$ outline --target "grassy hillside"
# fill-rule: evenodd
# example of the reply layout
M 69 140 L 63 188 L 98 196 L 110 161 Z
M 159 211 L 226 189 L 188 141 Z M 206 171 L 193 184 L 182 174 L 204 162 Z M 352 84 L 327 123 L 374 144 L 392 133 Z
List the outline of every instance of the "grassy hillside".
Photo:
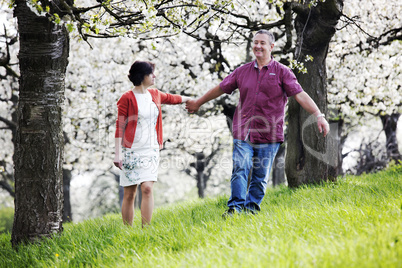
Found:
M 292 190 L 285 187 L 269 189 L 262 205 L 262 212 L 258 215 L 241 215 L 223 221 L 221 215 L 225 209 L 227 197 L 187 202 L 157 209 L 153 218 L 152 226 L 144 230 L 140 228 L 140 222 L 138 210 L 134 227 L 124 227 L 119 215 L 111 215 L 77 224 L 65 224 L 65 230 L 62 235 L 37 245 L 21 246 L 18 253 L 11 249 L 10 234 L 0 235 L 0 267 L 190 267 L 402 267 L 402 168 L 395 167 L 386 171 L 358 177 L 351 176 L 341 179 L 337 182 Z

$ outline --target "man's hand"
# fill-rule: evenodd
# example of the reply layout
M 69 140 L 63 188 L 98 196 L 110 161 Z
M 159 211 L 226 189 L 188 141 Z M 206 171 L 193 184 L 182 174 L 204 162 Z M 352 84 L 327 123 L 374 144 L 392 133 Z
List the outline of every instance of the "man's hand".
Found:
M 317 125 L 320 133 L 323 133 L 324 137 L 330 132 L 330 128 L 328 123 L 324 117 L 317 117 Z
M 200 107 L 200 106 L 197 102 L 197 100 L 191 99 L 186 102 L 186 107 L 185 107 L 188 111 L 190 113 L 194 113 L 198 111 Z
M 296 101 L 309 113 L 312 114 L 317 117 L 317 125 L 320 133 L 323 133 L 324 137 L 328 134 L 330 130 L 328 122 L 325 120 L 324 115 L 320 111 L 316 104 L 306 92 L 302 91 L 294 96 Z

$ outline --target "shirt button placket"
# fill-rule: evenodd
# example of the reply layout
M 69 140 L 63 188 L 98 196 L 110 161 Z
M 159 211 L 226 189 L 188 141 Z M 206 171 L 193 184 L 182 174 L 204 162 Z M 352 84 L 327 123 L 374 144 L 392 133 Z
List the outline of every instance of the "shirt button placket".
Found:
M 256 115 L 256 108 L 258 100 L 258 98 L 257 97 L 260 89 L 261 81 L 261 72 L 259 71 L 258 79 L 256 87 L 255 98 L 252 115 L 251 116 L 251 120 L 252 120 L 249 128 L 248 135 L 250 141 L 253 142 L 252 135 L 250 135 L 251 129 L 255 129 L 254 124 L 255 126 L 255 122 L 254 118 Z

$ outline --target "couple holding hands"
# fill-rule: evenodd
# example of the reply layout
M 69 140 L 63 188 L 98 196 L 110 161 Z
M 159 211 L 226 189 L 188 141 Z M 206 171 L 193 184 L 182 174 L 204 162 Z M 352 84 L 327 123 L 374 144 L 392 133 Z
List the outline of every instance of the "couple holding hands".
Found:
M 315 103 L 302 89 L 291 69 L 274 60 L 271 54 L 275 42 L 273 34 L 266 30 L 260 30 L 253 37 L 253 52 L 256 59 L 237 68 L 219 84 L 197 99 L 162 92 L 156 89 L 150 88 L 155 83 L 154 64 L 149 62 L 137 61 L 131 66 L 128 77 L 135 87 L 124 93 L 117 103 L 118 115 L 116 122 L 114 165 L 120 169 L 120 185 L 124 187 L 124 196 L 121 210 L 124 224 L 132 226 L 134 214 L 134 201 L 138 185 L 141 185 L 142 198 L 141 207 L 142 226 L 150 225 L 154 206 L 153 195 L 153 185 L 157 178 L 159 159 L 159 151 L 163 145 L 161 104 L 177 104 L 186 103 L 186 109 L 191 113 L 197 112 L 201 105 L 220 96 L 225 93 L 230 94 L 238 88 L 240 95 L 239 102 L 236 109 L 232 125 L 233 143 L 233 167 L 231 179 L 231 195 L 227 204 L 228 208 L 223 217 L 231 216 L 236 213 L 245 212 L 254 214 L 260 211 L 260 205 L 264 196 L 269 174 L 276 154 L 280 145 L 284 140 L 283 127 L 285 106 L 287 102 L 287 98 L 293 96 L 304 109 L 317 117 L 317 124 L 319 132 L 326 136 L 329 131 L 329 125 Z M 247 189 L 250 170 L 252 170 L 250 183 Z

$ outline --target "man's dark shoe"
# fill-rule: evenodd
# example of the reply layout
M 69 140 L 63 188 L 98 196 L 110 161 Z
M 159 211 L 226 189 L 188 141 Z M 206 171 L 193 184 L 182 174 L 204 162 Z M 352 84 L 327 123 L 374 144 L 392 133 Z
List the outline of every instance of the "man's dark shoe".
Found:
M 229 217 L 233 217 L 233 215 L 237 213 L 236 209 L 232 208 L 230 208 L 222 214 L 222 218 L 225 219 Z
M 245 208 L 244 210 L 245 214 L 252 215 L 257 215 L 258 211 L 249 209 L 250 208 Z

